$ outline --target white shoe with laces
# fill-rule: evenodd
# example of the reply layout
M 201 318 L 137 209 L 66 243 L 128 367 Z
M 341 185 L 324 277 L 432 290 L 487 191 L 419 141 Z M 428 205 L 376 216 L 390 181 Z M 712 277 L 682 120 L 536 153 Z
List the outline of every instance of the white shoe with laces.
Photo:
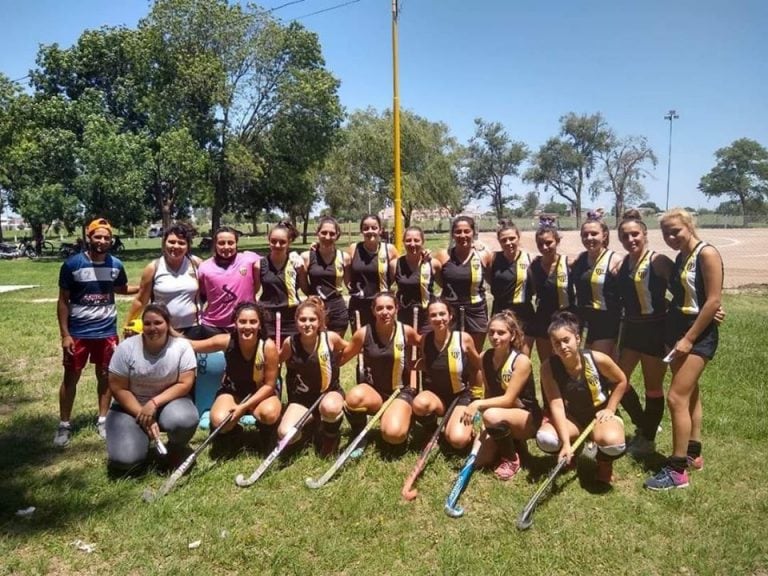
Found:
M 71 426 L 63 424 L 59 424 L 57 431 L 55 435 L 53 443 L 55 447 L 65 447 L 70 444 L 71 436 Z

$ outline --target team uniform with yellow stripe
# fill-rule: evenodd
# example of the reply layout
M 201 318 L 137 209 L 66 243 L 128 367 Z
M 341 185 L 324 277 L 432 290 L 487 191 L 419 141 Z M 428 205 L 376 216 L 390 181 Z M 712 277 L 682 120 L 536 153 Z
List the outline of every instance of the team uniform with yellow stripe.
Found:
M 655 253 L 649 250 L 644 253 L 633 267 L 628 255 L 624 260 L 618 272 L 618 289 L 620 301 L 624 312 L 624 320 L 622 325 L 620 342 L 621 348 L 661 358 L 665 356 L 664 331 L 666 312 L 666 298 L 667 280 L 655 272 L 652 263 Z
M 336 391 L 343 394 L 339 380 L 339 372 L 338 357 L 334 355 L 329 340 L 327 332 L 321 332 L 318 337 L 316 348 L 308 354 L 301 343 L 299 334 L 290 338 L 291 356 L 286 362 L 286 383 L 288 402 L 299 404 L 308 408 L 323 393 L 327 391 Z
M 665 328 L 665 339 L 667 347 L 671 349 L 680 338 L 682 338 L 696 319 L 707 298 L 701 266 L 701 250 L 710 244 L 700 241 L 688 257 L 684 258 L 681 253 L 677 255 L 669 282 L 669 290 L 672 295 L 672 299 L 666 321 Z M 694 343 L 690 353 L 709 359 L 713 358 L 718 346 L 719 336 L 717 323 L 713 320 L 700 335 Z
M 342 334 L 346 332 L 348 321 L 348 310 L 342 295 L 344 276 L 344 253 L 340 250 L 336 250 L 333 261 L 326 262 L 318 251 L 310 250 L 309 255 L 309 265 L 307 271 L 310 294 L 319 296 L 324 301 L 326 317 L 326 325 L 328 329 Z
M 404 384 L 406 385 L 400 397 L 410 402 L 415 392 L 408 387 L 410 371 L 406 358 L 408 350 L 406 344 L 405 328 L 403 324 L 397 321 L 390 340 L 380 341 L 373 325 L 365 326 L 366 332 L 363 343 L 363 350 L 365 371 L 364 382 L 372 386 L 383 399 L 387 398 L 399 387 Z
M 351 261 L 350 270 L 350 280 L 349 321 L 352 331 L 356 330 L 355 321 L 355 312 L 359 311 L 362 326 L 373 324 L 374 320 L 372 309 L 373 297 L 379 292 L 389 290 L 392 281 L 390 274 L 388 244 L 384 242 L 380 242 L 378 249 L 374 252 L 367 251 L 363 242 L 357 242 Z
M 512 262 L 501 252 L 494 252 L 491 274 L 490 286 L 493 297 L 492 314 L 496 314 L 504 310 L 511 310 L 520 322 L 525 334 L 532 335 L 534 312 L 532 301 L 534 289 L 531 273 L 532 258 L 527 252 L 519 251 Z
M 522 354 L 513 350 L 499 368 L 494 367 L 493 359 L 494 349 L 487 349 L 482 356 L 482 367 L 485 384 L 485 399 L 503 396 L 512 378 L 516 361 Z M 542 420 L 542 410 L 536 398 L 535 383 L 533 373 L 531 373 L 517 399 L 522 403 L 522 408 L 530 412 L 534 420 L 534 425 L 537 429 Z
M 472 399 L 469 387 L 470 385 L 471 369 L 468 363 L 462 345 L 462 332 L 454 331 L 449 334 L 449 340 L 441 350 L 436 346 L 433 332 L 426 334 L 424 343 L 423 374 L 422 386 L 423 390 L 432 392 L 440 399 L 444 407 L 448 407 L 455 397 L 459 397 L 459 405 L 468 405 Z
M 413 322 L 413 308 L 418 307 L 418 332 L 423 333 L 431 330 L 427 314 L 427 309 L 434 296 L 434 276 L 431 261 L 420 262 L 418 267 L 414 268 L 408 263 L 406 256 L 402 256 L 397 259 L 395 269 L 395 282 L 397 287 L 398 313 L 398 320 L 411 326 Z
M 588 252 L 582 252 L 573 264 L 572 277 L 575 286 L 576 304 L 576 311 L 582 323 L 587 325 L 587 333 L 586 340 L 587 344 L 604 339 L 617 339 L 619 333 L 620 315 L 620 305 L 618 296 L 617 277 L 611 273 L 611 264 L 614 258 L 620 258 L 615 252 L 605 249 L 597 258 L 593 264 L 589 263 Z
M 560 358 L 554 355 L 549 358 L 550 365 L 553 377 L 557 385 L 564 403 L 566 417 L 573 422 L 581 429 L 585 427 L 594 419 L 596 414 L 605 407 L 615 385 L 600 373 L 591 351 L 587 350 L 580 350 L 582 362 L 582 371 L 577 378 L 572 378 L 567 372 Z
M 480 256 L 474 249 L 464 263 L 455 256 L 455 247 L 449 251 L 449 259 L 443 264 L 442 271 L 443 288 L 441 297 L 454 307 L 454 313 L 458 325 L 460 314 L 460 309 L 464 307 L 465 331 L 471 334 L 476 333 L 487 333 L 488 313 L 483 281 L 484 269 Z
M 255 354 L 249 359 L 244 357 L 240 349 L 237 335 L 232 335 L 228 346 L 224 353 L 226 366 L 222 381 L 216 395 L 228 394 L 232 395 L 237 403 L 241 402 L 247 395 L 254 392 L 264 384 L 264 372 L 265 358 L 264 353 L 265 339 L 259 339 Z
M 570 271 L 567 261 L 567 257 L 563 255 L 558 255 L 555 264 L 549 272 L 544 269 L 541 256 L 536 257 L 531 264 L 531 275 L 536 303 L 533 324 L 529 327 L 530 335 L 539 338 L 548 338 L 548 329 L 553 313 L 562 310 L 571 310 L 575 300 L 573 292 L 573 284 L 570 279 Z
M 297 334 L 295 319 L 296 308 L 301 301 L 298 292 L 298 275 L 296 270 L 288 257 L 281 267 L 276 267 L 269 256 L 268 256 L 262 259 L 260 269 L 260 276 L 262 291 L 259 299 L 263 312 L 263 333 L 266 337 L 274 339 L 276 334 L 276 313 L 281 311 L 281 338 L 285 338 Z

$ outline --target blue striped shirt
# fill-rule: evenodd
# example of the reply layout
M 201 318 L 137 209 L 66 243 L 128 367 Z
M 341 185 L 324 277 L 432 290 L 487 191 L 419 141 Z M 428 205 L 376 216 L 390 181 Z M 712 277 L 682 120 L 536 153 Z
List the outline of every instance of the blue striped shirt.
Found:
M 59 277 L 59 288 L 69 292 L 69 311 L 68 322 L 69 332 L 73 337 L 87 339 L 99 339 L 117 335 L 117 314 L 114 294 L 116 288 L 127 286 L 127 276 L 120 260 L 108 254 L 103 263 L 94 263 L 82 252 L 68 258 L 61 267 Z

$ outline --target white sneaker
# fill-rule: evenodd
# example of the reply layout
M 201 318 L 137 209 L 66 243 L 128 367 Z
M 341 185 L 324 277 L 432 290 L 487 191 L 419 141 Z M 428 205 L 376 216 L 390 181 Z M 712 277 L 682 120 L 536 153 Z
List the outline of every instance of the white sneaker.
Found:
M 106 420 L 102 421 L 97 421 L 97 427 L 98 435 L 99 435 L 101 439 L 106 440 L 107 436 L 106 425 Z
M 596 458 L 598 449 L 596 443 L 593 441 L 588 441 L 585 445 L 582 454 L 585 458 L 593 460 Z
M 71 436 L 71 426 L 60 424 L 58 427 L 53 443 L 57 447 L 65 447 L 70 444 Z

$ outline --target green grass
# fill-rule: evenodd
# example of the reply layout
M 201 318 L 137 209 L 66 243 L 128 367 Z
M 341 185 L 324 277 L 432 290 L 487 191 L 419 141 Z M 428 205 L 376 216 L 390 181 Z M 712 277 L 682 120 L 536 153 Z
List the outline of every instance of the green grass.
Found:
M 158 489 L 165 477 L 153 470 L 139 478 L 112 480 L 106 474 L 105 449 L 95 430 L 95 382 L 90 369 L 81 382 L 75 409 L 75 435 L 70 449 L 54 450 L 51 443 L 57 421 L 57 389 L 61 373 L 54 302 L 59 262 L 18 261 L 0 262 L 1 282 L 39 284 L 40 288 L 0 294 L 0 574 L 377 574 L 583 574 L 765 574 L 768 569 L 768 495 L 765 447 L 768 431 L 766 376 L 768 372 L 768 302 L 763 294 L 726 296 L 727 318 L 718 355 L 705 372 L 702 383 L 705 408 L 705 471 L 694 473 L 690 489 L 654 495 L 641 489 L 647 468 L 625 457 L 615 464 L 617 480 L 612 491 L 603 494 L 591 479 L 594 464 L 582 459 L 578 475 L 569 472 L 558 481 L 555 493 L 538 509 L 532 530 L 521 534 L 514 529 L 514 519 L 553 463 L 531 446 L 533 464 L 510 483 L 500 483 L 487 471 L 476 473 L 461 501 L 467 512 L 462 519 L 450 520 L 441 509 L 464 457 L 438 454 L 419 481 L 420 497 L 410 504 L 400 500 L 400 488 L 417 457 L 417 445 L 399 459 L 387 460 L 374 448 L 360 461 L 349 463 L 323 490 L 311 491 L 304 486 L 304 477 L 320 475 L 331 464 L 306 451 L 268 472 L 253 488 L 239 489 L 232 480 L 237 473 L 251 473 L 262 457 L 248 451 L 228 460 L 213 461 L 207 453 L 171 494 L 151 505 L 140 500 L 144 488 Z M 137 281 L 141 268 L 155 253 L 150 246 L 130 247 L 126 260 L 130 280 Z M 671 447 L 668 415 L 658 442 L 663 452 Z M 75 539 L 96 545 L 92 555 L 75 549 Z M 15 517 L 15 511 L 32 505 L 38 509 L 29 519 Z M 351 384 L 351 368 L 344 367 L 344 385 Z M 200 547 L 190 551 L 188 543 L 201 539 Z M 205 438 L 199 431 L 193 444 Z

